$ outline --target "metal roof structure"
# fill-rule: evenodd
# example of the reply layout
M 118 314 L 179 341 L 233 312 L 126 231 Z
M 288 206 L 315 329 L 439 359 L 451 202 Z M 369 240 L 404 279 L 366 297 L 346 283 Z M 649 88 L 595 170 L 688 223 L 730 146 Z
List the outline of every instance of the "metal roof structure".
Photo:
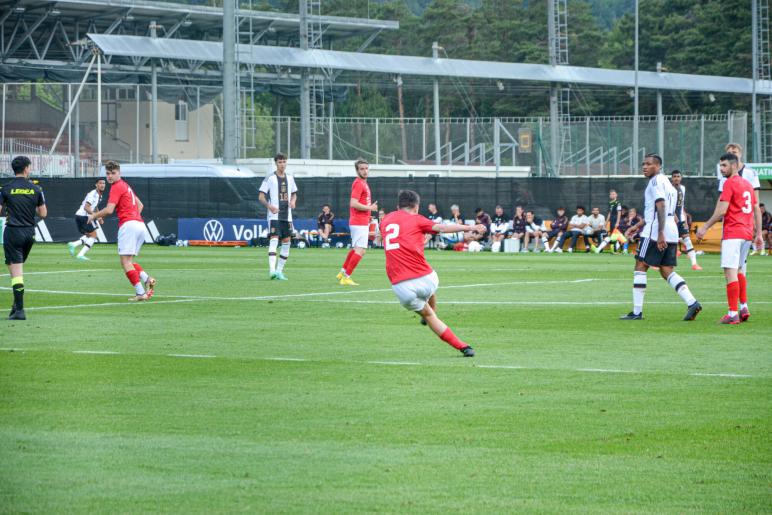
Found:
M 335 70 L 423 76 L 535 81 L 599 85 L 618 87 L 633 87 L 635 78 L 633 70 L 615 70 L 585 67 L 538 64 L 512 63 L 373 54 L 325 50 L 304 50 L 296 48 L 240 44 L 237 57 L 241 63 L 266 66 L 279 66 L 286 70 L 308 69 Z M 217 42 L 110 35 L 88 34 L 105 55 L 135 59 L 145 57 L 186 61 L 194 59 L 216 62 L 222 62 L 222 44 Z M 753 94 L 753 79 L 643 71 L 639 75 L 639 87 L 664 90 L 680 90 Z M 772 81 L 756 81 L 756 94 L 772 95 Z

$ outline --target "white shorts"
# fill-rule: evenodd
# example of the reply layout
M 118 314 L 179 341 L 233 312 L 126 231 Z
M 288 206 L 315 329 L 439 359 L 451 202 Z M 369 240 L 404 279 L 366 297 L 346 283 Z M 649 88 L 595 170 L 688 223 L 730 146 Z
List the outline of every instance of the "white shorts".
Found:
M 122 256 L 128 255 L 137 256 L 145 240 L 145 227 L 143 222 L 132 220 L 125 223 L 119 228 L 118 235 L 118 254 Z
M 738 239 L 728 239 L 722 240 L 721 249 L 721 267 L 737 269 L 744 274 L 746 270 L 746 262 L 752 242 L 748 240 Z
M 392 285 L 393 290 L 400 302 L 402 306 L 411 311 L 421 311 L 430 297 L 436 292 L 439 284 L 439 279 L 435 271 L 424 276 L 403 281 L 399 283 Z
M 351 225 L 350 228 L 351 240 L 351 244 L 353 248 L 362 248 L 366 249 L 368 247 L 369 229 L 369 225 Z

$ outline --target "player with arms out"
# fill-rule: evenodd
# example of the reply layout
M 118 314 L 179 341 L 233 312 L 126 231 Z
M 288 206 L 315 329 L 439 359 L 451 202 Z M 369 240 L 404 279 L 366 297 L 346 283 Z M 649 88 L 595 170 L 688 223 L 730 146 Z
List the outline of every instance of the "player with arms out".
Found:
M 416 191 L 404 190 L 398 194 L 398 209 L 385 216 L 380 226 L 384 241 L 387 276 L 392 284 L 392 288 L 403 307 L 421 315 L 423 323 L 427 325 L 444 341 L 462 353 L 464 357 L 473 357 L 475 353 L 472 347 L 458 338 L 453 332 L 436 314 L 436 292 L 439 282 L 438 276 L 426 261 L 424 254 L 425 234 L 452 233 L 463 231 L 476 231 L 482 234 L 487 230 L 484 225 L 448 224 L 436 223 L 418 214 L 420 198 Z
M 703 239 L 710 227 L 723 217 L 723 228 L 721 250 L 721 263 L 726 279 L 726 291 L 729 308 L 727 315 L 721 318 L 720 323 L 734 325 L 747 321 L 750 316 L 747 304 L 746 260 L 753 240 L 758 248 L 762 242 L 762 229 L 761 212 L 751 184 L 738 175 L 739 163 L 737 157 L 730 152 L 720 157 L 720 169 L 726 180 L 723 185 L 722 192 L 713 215 L 697 232 L 697 239 Z
M 608 224 L 608 232 L 597 247 L 591 244 L 591 250 L 596 253 L 601 253 L 606 246 L 613 242 L 615 246 L 615 252 L 617 247 L 626 244 L 627 240 L 624 236 L 620 223 L 623 218 L 623 211 L 621 202 L 618 197 L 616 190 L 612 189 L 609 192 L 609 209 L 607 218 Z
M 645 193 L 644 219 L 628 228 L 625 235 L 626 239 L 631 239 L 643 224 L 640 243 L 637 250 L 633 281 L 633 311 L 620 318 L 624 320 L 642 320 L 644 299 L 647 283 L 647 271 L 649 267 L 658 267 L 661 275 L 688 306 L 687 312 L 682 320 L 688 321 L 693 320 L 703 308 L 690 291 L 684 279 L 673 270 L 677 263 L 676 252 L 678 240 L 678 232 L 674 215 L 677 198 L 677 192 L 668 179 L 661 172 L 662 159 L 657 154 L 647 154 L 643 162 L 643 173 L 649 180 Z
M 95 183 L 95 188 L 88 193 L 81 204 L 80 208 L 75 212 L 75 219 L 78 229 L 82 236 L 77 240 L 68 243 L 67 246 L 70 254 L 80 260 L 88 261 L 90 259 L 84 255 L 92 248 L 97 239 L 98 220 L 88 224 L 88 215 L 92 213 L 98 206 L 106 186 L 105 178 L 98 178 Z M 82 244 L 84 246 L 77 255 L 75 255 L 75 249 Z
M 47 217 L 47 208 L 44 195 L 41 188 L 29 180 L 31 165 L 30 159 L 25 156 L 18 156 L 10 163 L 16 177 L 0 189 L 0 211 L 4 210 L 7 217 L 3 238 L 3 244 L 6 264 L 10 273 L 13 296 L 13 303 L 8 320 L 26 320 L 24 309 L 24 289 L 23 266 L 27 259 L 34 243 L 35 233 L 35 216 L 42 218 Z
M 359 284 L 352 280 L 351 276 L 365 253 L 368 245 L 369 227 L 372 212 L 378 212 L 377 202 L 372 202 L 370 189 L 367 181 L 369 174 L 369 163 L 363 159 L 358 159 L 355 163 L 357 177 L 352 184 L 350 199 L 350 211 L 349 224 L 351 236 L 351 244 L 352 248 L 349 252 L 340 271 L 336 277 L 341 285 L 355 286 Z
M 259 202 L 267 208 L 268 212 L 269 234 L 269 249 L 268 253 L 269 269 L 269 279 L 274 280 L 288 280 L 283 271 L 285 265 L 289 255 L 293 230 L 292 223 L 292 209 L 295 208 L 298 190 L 293 177 L 285 173 L 287 161 L 285 154 L 279 153 L 275 156 L 276 171 L 264 179 L 259 192 Z M 281 249 L 277 260 L 277 248 L 281 238 Z
M 703 269 L 697 262 L 696 252 L 689 236 L 689 227 L 687 223 L 687 214 L 685 208 L 685 198 L 686 188 L 681 184 L 682 180 L 682 173 L 678 170 L 671 171 L 671 183 L 676 190 L 677 194 L 675 213 L 677 220 L 677 224 L 679 237 L 679 241 L 683 243 L 687 255 L 690 259 L 692 270 L 699 271 Z
M 127 278 L 135 290 L 135 296 L 128 299 L 132 301 L 147 301 L 153 296 L 156 282 L 134 259 L 139 253 L 145 238 L 145 228 L 141 213 L 144 206 L 132 189 L 121 177 L 120 165 L 114 161 L 106 161 L 105 166 L 107 182 L 111 185 L 108 201 L 106 207 L 88 215 L 88 223 L 116 213 L 118 218 L 118 252 L 121 265 Z

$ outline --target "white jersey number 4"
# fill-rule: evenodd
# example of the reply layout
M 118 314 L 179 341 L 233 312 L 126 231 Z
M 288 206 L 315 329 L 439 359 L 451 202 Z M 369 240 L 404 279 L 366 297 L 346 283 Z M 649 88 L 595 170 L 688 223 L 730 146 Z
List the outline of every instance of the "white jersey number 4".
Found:
M 395 250 L 400 248 L 400 244 L 394 241 L 399 235 L 400 230 L 400 226 L 397 224 L 390 224 L 385 227 L 384 247 L 386 251 Z

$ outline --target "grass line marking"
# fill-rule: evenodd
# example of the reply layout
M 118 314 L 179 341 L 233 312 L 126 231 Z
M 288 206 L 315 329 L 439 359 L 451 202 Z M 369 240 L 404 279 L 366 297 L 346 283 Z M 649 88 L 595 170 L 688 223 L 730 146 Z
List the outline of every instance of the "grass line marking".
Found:
M 691 376 L 704 377 L 719 377 L 740 378 L 751 378 L 751 375 L 742 374 L 724 373 L 692 373 Z
M 214 358 L 218 357 L 214 355 L 196 354 L 177 354 L 171 353 L 173 354 L 168 354 L 166 355 L 170 357 L 191 358 Z
M 119 352 L 111 351 L 89 350 L 74 350 L 76 351 L 71 351 L 75 354 L 86 354 L 107 355 L 117 355 L 121 354 Z
M 589 368 L 579 368 L 575 370 L 580 372 L 603 373 L 636 373 L 636 371 L 629 370 L 615 369 L 590 368 Z
M 372 364 L 388 365 L 395 366 L 419 366 L 423 364 L 416 362 L 404 362 L 382 361 L 368 361 L 365 363 Z

